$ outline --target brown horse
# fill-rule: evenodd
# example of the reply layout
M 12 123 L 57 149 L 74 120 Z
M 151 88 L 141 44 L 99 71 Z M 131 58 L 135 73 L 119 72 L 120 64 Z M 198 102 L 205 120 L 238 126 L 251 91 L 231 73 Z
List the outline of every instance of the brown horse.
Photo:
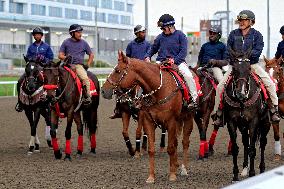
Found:
M 182 94 L 176 84 L 175 80 L 169 72 L 160 69 L 160 65 L 145 62 L 140 60 L 128 58 L 119 50 L 118 57 L 118 63 L 111 74 L 107 78 L 108 82 L 102 88 L 103 97 L 108 98 L 113 92 L 111 84 L 118 88 L 129 89 L 136 85 L 142 86 L 143 93 L 139 99 L 141 103 L 141 107 L 139 112 L 138 127 L 142 127 L 147 134 L 149 147 L 148 150 L 150 167 L 149 170 L 149 176 L 146 182 L 149 183 L 153 183 L 155 179 L 154 167 L 155 141 L 155 129 L 157 125 L 162 125 L 168 132 L 168 142 L 167 151 L 170 157 L 170 170 L 169 181 L 176 181 L 176 173 L 178 165 L 177 148 L 178 143 L 177 136 L 183 124 L 183 158 L 182 173 L 187 174 L 186 169 L 188 165 L 187 157 L 189 145 L 189 137 L 193 128 L 193 113 L 189 111 L 183 111 L 183 99 Z
M 53 63 L 49 66 L 44 68 L 44 72 L 43 70 L 45 81 L 44 86 L 47 91 L 47 96 L 51 103 L 51 132 L 52 142 L 54 153 L 56 159 L 60 159 L 62 155 L 57 142 L 56 133 L 56 129 L 58 125 L 59 117 L 67 117 L 67 126 L 65 132 L 66 143 L 65 150 L 65 158 L 63 159 L 71 160 L 71 130 L 73 119 L 77 126 L 78 138 L 77 157 L 81 157 L 83 150 L 83 124 L 81 118 L 81 111 L 83 115 L 83 119 L 84 123 L 90 132 L 91 148 L 91 153 L 95 155 L 96 143 L 97 117 L 97 111 L 99 103 L 99 95 L 100 89 L 98 80 L 96 76 L 90 72 L 88 72 L 88 77 L 93 81 L 97 91 L 97 95 L 92 95 L 92 102 L 89 106 L 82 105 L 80 97 L 82 94 L 77 86 L 76 80 L 68 70 L 69 69 L 66 65 L 62 66 L 57 63 Z
M 264 57 L 264 58 L 266 65 L 265 64 L 265 69 L 274 80 L 276 81 L 278 89 L 277 93 L 279 106 L 279 112 L 281 117 L 283 118 L 284 116 L 284 78 L 283 67 L 284 63 L 282 57 L 281 57 L 278 59 L 274 58 L 270 60 L 269 60 Z M 274 159 L 276 160 L 280 160 L 281 158 L 281 148 L 279 130 L 279 123 L 272 123 L 274 134 L 275 146 Z

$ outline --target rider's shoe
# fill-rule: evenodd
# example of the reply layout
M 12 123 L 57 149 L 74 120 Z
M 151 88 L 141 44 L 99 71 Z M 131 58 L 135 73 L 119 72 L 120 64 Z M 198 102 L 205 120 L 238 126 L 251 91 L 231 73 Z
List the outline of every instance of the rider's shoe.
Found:
M 277 104 L 276 106 L 274 106 L 270 109 L 271 115 L 271 120 L 272 122 L 276 122 L 276 123 L 280 122 L 280 118 L 281 119 L 279 115 L 278 108 Z
M 188 104 L 187 107 L 188 110 L 196 110 L 198 108 L 198 104 L 194 101 L 190 101 L 192 102 Z
M 90 105 L 92 102 L 92 100 L 90 96 L 86 96 L 88 97 L 83 98 L 83 104 L 86 105 Z
M 219 127 L 223 127 L 223 111 L 219 109 L 212 117 L 213 121 L 213 125 Z
M 15 110 L 18 112 L 22 112 L 23 111 L 23 107 L 22 107 L 21 103 L 18 102 L 15 107 Z

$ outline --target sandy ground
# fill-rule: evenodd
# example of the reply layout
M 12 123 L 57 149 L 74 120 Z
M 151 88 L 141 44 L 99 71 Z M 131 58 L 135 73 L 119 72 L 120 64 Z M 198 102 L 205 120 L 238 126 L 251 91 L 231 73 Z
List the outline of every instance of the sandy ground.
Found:
M 179 176 L 176 182 L 172 183 L 168 181 L 169 160 L 166 153 L 156 153 L 156 180 L 155 184 L 145 184 L 148 174 L 148 154 L 139 159 L 131 158 L 128 154 L 122 135 L 122 124 L 120 119 L 111 120 L 107 117 L 112 113 L 114 105 L 113 101 L 108 101 L 102 98 L 99 110 L 99 121 L 97 137 L 97 152 L 96 156 L 89 155 L 89 141 L 87 141 L 85 136 L 85 145 L 83 158 L 79 160 L 75 157 L 76 149 L 77 134 L 75 124 L 73 124 L 72 147 L 73 153 L 71 162 L 62 160 L 54 160 L 53 151 L 48 148 L 44 138 L 44 123 L 42 117 L 38 127 L 38 133 L 41 143 L 41 152 L 30 156 L 27 155 L 28 145 L 30 137 L 30 131 L 27 119 L 23 113 L 18 113 L 13 109 L 17 98 L 0 98 L 0 184 L 0 188 L 219 188 L 231 184 L 232 174 L 232 157 L 226 156 L 228 138 L 227 129 L 221 129 L 216 139 L 215 154 L 206 161 L 197 161 L 199 146 L 199 135 L 196 125 L 190 139 L 191 139 L 189 159 L 190 163 L 189 176 L 185 177 Z M 265 154 L 267 171 L 284 164 L 283 160 L 277 162 L 273 161 L 273 154 L 274 146 L 273 133 L 271 128 L 268 139 L 268 145 Z M 61 148 L 64 148 L 64 142 L 65 120 L 59 128 L 58 134 Z M 132 120 L 130 130 L 130 135 L 133 145 L 135 142 L 135 133 L 136 123 Z M 242 166 L 243 149 L 239 141 L 240 146 L 239 165 L 240 169 Z M 156 142 L 157 140 L 157 152 L 159 143 L 161 130 L 157 129 Z M 259 173 L 258 165 L 260 156 L 257 149 L 256 169 L 256 173 Z M 179 143 L 179 156 L 181 160 L 181 143 Z M 209 138 L 213 127 L 210 125 L 208 134 Z M 283 121 L 282 123 L 281 134 L 283 131 Z M 280 139 L 283 147 L 283 138 Z

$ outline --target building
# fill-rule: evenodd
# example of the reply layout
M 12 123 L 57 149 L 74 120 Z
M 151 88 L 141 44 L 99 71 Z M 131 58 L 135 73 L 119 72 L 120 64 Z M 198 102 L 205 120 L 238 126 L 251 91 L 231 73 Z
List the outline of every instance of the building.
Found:
M 94 48 L 96 44 L 96 22 L 98 27 L 97 38 L 98 36 L 98 52 L 100 55 L 111 53 L 119 49 L 125 49 L 126 46 L 129 40 L 133 39 L 133 10 L 134 0 L 0 0 L 0 56 L 9 57 L 16 56 L 25 52 L 28 46 L 32 43 L 33 39 L 31 35 L 31 32 L 34 27 L 39 26 L 43 28 L 45 32 L 45 41 L 51 45 L 56 54 L 59 46 L 65 39 L 69 37 L 68 29 L 70 25 L 76 23 L 81 24 L 84 28 L 83 38 L 89 43 L 92 48 Z

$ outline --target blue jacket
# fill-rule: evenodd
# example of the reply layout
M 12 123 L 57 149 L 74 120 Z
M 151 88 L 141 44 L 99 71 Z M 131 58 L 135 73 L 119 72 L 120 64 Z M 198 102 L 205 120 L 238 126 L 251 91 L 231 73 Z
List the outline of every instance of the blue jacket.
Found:
M 158 61 L 163 61 L 170 57 L 174 58 L 175 64 L 179 65 L 183 62 L 185 62 L 185 59 L 187 55 L 187 47 L 188 41 L 185 34 L 179 30 L 175 30 L 174 33 L 170 34 L 171 35 L 166 35 L 163 33 L 159 34 L 154 41 L 154 43 L 151 47 L 150 49 L 145 56 L 146 57 L 151 57 L 158 52 L 158 55 L 156 59 Z
M 144 60 L 144 57 L 145 55 L 149 50 L 151 46 L 151 44 L 147 41 L 146 40 L 140 41 L 136 38 L 136 39 L 135 39 L 129 43 L 126 49 L 126 56 L 131 57 L 129 58 L 134 58 L 142 60 Z
M 262 34 L 258 31 L 253 28 L 251 28 L 246 36 L 243 36 L 240 29 L 236 29 L 230 32 L 228 39 L 227 46 L 228 50 L 230 48 L 234 50 L 234 51 L 241 52 L 241 51 L 245 52 L 250 48 L 252 47 L 251 57 L 247 57 L 250 59 L 250 63 L 253 64 L 258 63 L 260 55 L 261 55 L 264 45 L 263 38 Z
M 218 41 L 219 42 L 208 42 L 202 45 L 201 49 L 200 50 L 198 58 L 199 66 L 202 67 L 208 64 L 208 61 L 211 59 L 219 60 L 223 60 L 227 59 L 227 51 L 226 47 L 222 42 Z
M 280 58 L 281 54 L 283 59 L 284 57 L 284 40 L 280 41 L 282 42 L 279 42 L 275 56 L 277 59 Z
M 45 58 L 43 62 L 43 63 L 47 63 L 52 60 L 53 60 L 54 56 L 54 55 L 49 45 L 46 43 L 42 41 L 38 46 L 35 42 L 29 46 L 26 57 L 30 59 L 35 59 L 39 54 L 44 56 Z

